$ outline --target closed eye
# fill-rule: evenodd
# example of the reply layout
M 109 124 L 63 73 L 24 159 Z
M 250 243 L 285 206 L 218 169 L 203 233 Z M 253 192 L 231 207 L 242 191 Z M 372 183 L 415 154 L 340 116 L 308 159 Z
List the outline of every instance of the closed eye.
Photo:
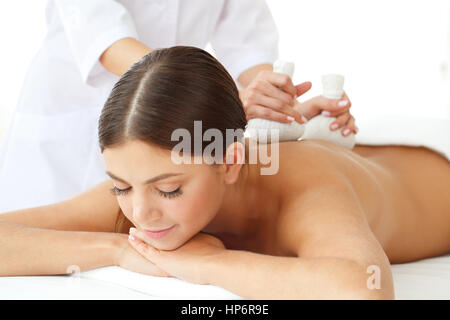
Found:
M 110 188 L 111 193 L 117 196 L 124 195 L 126 195 L 131 189 L 131 187 L 124 189 L 120 189 L 115 186 L 111 189 Z
M 168 192 L 165 192 L 158 189 L 157 190 L 161 196 L 165 197 L 166 198 L 171 198 L 176 197 L 182 194 L 181 187 L 178 187 L 176 190 Z M 126 194 L 131 190 L 131 187 L 124 189 L 120 189 L 115 186 L 109 191 L 114 195 L 119 196 L 127 195 Z
M 170 198 L 176 197 L 182 194 L 181 189 L 181 187 L 179 187 L 175 190 L 170 192 L 165 192 L 158 189 L 159 192 L 163 197 Z

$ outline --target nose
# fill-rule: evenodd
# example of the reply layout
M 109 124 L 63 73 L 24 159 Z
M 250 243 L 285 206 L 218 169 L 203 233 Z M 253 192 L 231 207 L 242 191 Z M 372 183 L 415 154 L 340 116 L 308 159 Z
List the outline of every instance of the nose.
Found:
M 133 217 L 135 221 L 139 224 L 144 225 L 148 225 L 148 222 L 156 221 L 162 217 L 162 214 L 160 210 L 150 205 L 141 202 L 133 204 Z

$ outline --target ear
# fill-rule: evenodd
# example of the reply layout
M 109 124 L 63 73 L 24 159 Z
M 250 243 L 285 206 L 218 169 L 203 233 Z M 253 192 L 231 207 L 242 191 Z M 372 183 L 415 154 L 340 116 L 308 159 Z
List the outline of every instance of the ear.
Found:
M 239 142 L 234 142 L 228 146 L 226 151 L 225 158 L 225 181 L 227 184 L 231 184 L 237 181 L 241 167 L 245 162 L 245 148 L 243 144 Z

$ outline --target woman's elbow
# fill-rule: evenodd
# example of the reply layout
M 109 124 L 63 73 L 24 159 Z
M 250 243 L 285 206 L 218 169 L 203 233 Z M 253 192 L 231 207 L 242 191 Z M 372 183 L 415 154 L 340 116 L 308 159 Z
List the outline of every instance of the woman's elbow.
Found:
M 353 278 L 359 280 L 354 281 L 350 287 L 348 287 L 346 291 L 349 295 L 350 299 L 361 300 L 390 300 L 395 299 L 392 277 L 392 275 L 389 270 L 388 277 L 385 273 L 383 278 L 380 273 L 378 276 L 382 279 L 375 279 L 366 272 L 360 273 L 360 277 Z
M 363 264 L 353 263 L 348 264 L 340 270 L 344 271 L 339 276 L 336 274 L 334 279 L 338 295 L 337 299 L 362 300 L 386 300 L 395 299 L 392 274 L 389 266 L 386 266 L 378 268 L 367 268 Z

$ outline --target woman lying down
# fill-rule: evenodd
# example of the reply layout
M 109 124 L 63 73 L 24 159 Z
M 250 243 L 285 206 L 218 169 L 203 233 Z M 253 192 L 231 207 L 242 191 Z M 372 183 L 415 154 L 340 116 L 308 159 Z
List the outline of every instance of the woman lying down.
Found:
M 263 162 L 248 163 L 250 153 L 263 145 L 252 146 L 247 139 L 223 140 L 223 154 L 214 153 L 215 163 L 201 161 L 211 141 L 204 141 L 183 152 L 183 159 L 193 160 L 176 164 L 172 151 L 180 142 L 171 135 L 177 129 L 186 129 L 194 140 L 194 120 L 201 120 L 203 131 L 214 128 L 226 136 L 226 129 L 245 129 L 246 119 L 235 84 L 221 64 L 203 50 L 190 47 L 173 47 L 152 52 L 130 68 L 113 89 L 103 109 L 99 124 L 99 140 L 108 175 L 112 178 L 75 197 L 59 203 L 6 213 L 0 216 L 0 276 L 66 274 L 68 266 L 77 265 L 83 270 L 113 265 L 148 275 L 176 277 L 193 283 L 215 285 L 248 299 L 393 299 L 394 293 L 390 263 L 403 263 L 450 252 L 450 197 L 444 197 L 445 190 L 450 190 L 450 164 L 443 156 L 424 148 L 393 146 L 379 147 L 357 146 L 351 151 L 329 142 L 315 139 L 278 143 L 279 168 L 275 175 L 262 174 Z

